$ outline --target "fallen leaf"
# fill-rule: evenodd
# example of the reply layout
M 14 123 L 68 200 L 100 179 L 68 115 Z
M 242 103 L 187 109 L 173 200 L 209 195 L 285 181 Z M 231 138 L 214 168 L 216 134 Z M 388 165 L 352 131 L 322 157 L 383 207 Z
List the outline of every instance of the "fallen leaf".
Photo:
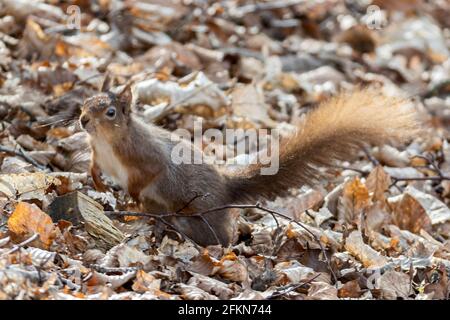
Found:
M 389 270 L 383 274 L 379 280 L 379 286 L 381 291 L 384 298 L 392 300 L 399 298 L 407 299 L 411 292 L 411 283 L 410 278 L 407 274 L 397 271 Z
M 347 250 L 361 261 L 365 267 L 382 267 L 387 263 L 387 259 L 368 245 L 364 243 L 362 236 L 360 232 L 356 230 L 352 232 L 347 238 L 345 244 L 345 249 Z
M 137 271 L 131 271 L 124 273 L 120 275 L 111 275 L 100 273 L 96 271 L 92 271 L 92 277 L 87 281 L 87 285 L 91 288 L 88 288 L 92 291 L 102 290 L 104 286 L 108 284 L 108 287 L 114 290 L 120 287 L 135 277 Z
M 436 198 L 429 194 L 427 194 L 416 189 L 411 186 L 408 186 L 405 191 L 405 193 L 410 195 L 416 199 L 422 206 L 425 211 L 428 215 L 433 225 L 445 222 L 450 221 L 450 210 L 447 205 L 442 202 Z
M 56 228 L 53 224 L 53 222 L 50 217 L 36 206 L 37 205 L 23 202 L 19 202 L 13 213 L 8 220 L 8 227 L 11 234 L 11 238 L 16 242 L 20 242 L 25 240 L 37 233 L 39 237 L 38 241 L 34 241 L 33 245 L 44 249 L 48 249 L 56 236 Z
M 141 251 L 135 248 L 128 246 L 124 244 L 119 244 L 117 249 L 115 251 L 115 255 L 118 262 L 119 267 L 143 266 L 144 266 L 151 261 L 151 257 L 145 254 Z
M 338 298 L 338 291 L 334 286 L 324 282 L 313 282 L 310 287 L 308 291 L 308 299 L 315 300 L 337 300 Z
M 61 184 L 60 180 L 56 177 L 51 175 L 47 175 L 43 173 L 24 173 L 22 174 L 12 174 L 0 175 L 0 194 L 4 194 L 6 197 L 11 198 L 17 197 L 21 200 L 29 200 L 34 199 L 43 200 L 47 189 L 51 186 L 57 186 Z
M 366 186 L 357 177 L 350 181 L 345 184 L 342 197 L 340 198 L 339 215 L 339 219 L 345 221 L 350 224 L 355 223 L 359 224 L 360 215 L 361 211 L 367 208 L 370 203 L 369 192 Z
M 145 117 L 150 120 L 160 119 L 172 111 L 172 108 L 177 107 L 177 111 L 182 111 L 186 108 L 193 108 L 197 106 L 206 106 L 207 108 L 201 115 L 205 117 L 210 117 L 220 112 L 221 108 L 227 105 L 228 99 L 222 91 L 201 72 L 197 72 L 190 75 L 185 79 L 180 79 L 180 82 L 174 82 L 170 81 L 162 82 L 157 79 L 152 79 L 141 82 L 136 85 L 135 90 L 138 98 L 144 103 L 152 105 L 154 107 L 148 107 L 144 113 Z
M 159 291 L 161 283 L 161 279 L 158 279 L 142 270 L 138 270 L 136 274 L 136 278 L 133 283 L 132 288 L 135 292 L 143 293 L 147 291 Z
M 187 283 L 188 284 L 199 288 L 222 299 L 230 299 L 234 295 L 234 291 L 230 288 L 231 286 L 221 281 L 199 274 L 194 274 Z
M 295 260 L 292 260 L 288 262 L 282 262 L 275 265 L 274 270 L 278 275 L 279 279 L 277 281 L 278 284 L 283 285 L 292 284 L 296 284 L 309 279 L 316 273 L 312 268 L 304 266 Z
M 232 252 L 223 257 L 219 262 L 216 269 L 214 273 L 220 275 L 224 279 L 237 282 L 245 282 L 249 280 L 248 272 L 246 267 L 243 263 L 240 258 L 239 258 Z
M 265 103 L 263 91 L 261 87 L 254 84 L 249 84 L 247 85 L 237 86 L 233 91 L 231 96 L 232 102 L 231 106 L 234 111 L 234 114 L 238 116 L 245 117 L 263 124 L 273 126 L 274 122 L 269 118 L 268 113 L 268 105 Z
M 430 278 L 434 276 L 438 281 L 434 280 L 433 283 L 427 284 L 424 289 L 424 293 L 432 294 L 432 299 L 438 299 L 443 300 L 449 298 L 449 293 L 450 289 L 449 285 L 449 281 L 446 268 L 444 264 L 440 264 L 438 267 L 438 270 L 433 270 Z
M 389 187 L 391 183 L 390 176 L 384 171 L 382 166 L 377 166 L 369 175 L 367 178 L 366 183 L 367 188 L 370 193 L 373 193 L 372 197 L 373 201 L 378 201 L 385 202 L 385 197 L 384 193 Z
M 401 229 L 408 230 L 414 233 L 418 234 L 423 229 L 427 231 L 431 231 L 431 221 L 429 217 L 422 206 L 415 198 L 408 194 L 404 194 L 399 202 L 395 203 L 392 216 L 394 224 L 398 226 Z
M 212 295 L 201 289 L 196 287 L 197 286 L 188 285 L 181 283 L 174 287 L 176 291 L 180 293 L 182 298 L 188 300 L 218 300 L 217 296 Z
M 338 291 L 338 294 L 339 298 L 359 298 L 361 295 L 361 289 L 359 285 L 357 280 L 347 281 Z

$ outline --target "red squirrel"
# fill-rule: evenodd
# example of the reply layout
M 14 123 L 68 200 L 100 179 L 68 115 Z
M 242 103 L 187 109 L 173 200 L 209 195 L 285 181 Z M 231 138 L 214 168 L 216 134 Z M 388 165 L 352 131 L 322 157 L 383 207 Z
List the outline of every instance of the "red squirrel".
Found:
M 261 164 L 253 164 L 233 173 L 210 164 L 174 164 L 171 160 L 171 151 L 177 143 L 191 144 L 191 141 L 173 139 L 172 133 L 155 125 L 145 123 L 136 115 L 131 112 L 132 102 L 131 86 L 126 86 L 118 95 L 108 91 L 87 99 L 82 108 L 80 124 L 88 134 L 92 150 L 91 173 L 95 187 L 99 190 L 106 190 L 100 176 L 100 171 L 111 177 L 139 203 L 143 211 L 155 213 L 171 213 L 179 211 L 180 217 L 172 217 L 170 222 L 191 239 L 202 245 L 220 244 L 227 245 L 236 240 L 236 211 L 224 210 L 206 215 L 207 223 L 199 218 L 186 218 L 182 216 L 228 204 L 256 202 L 261 199 L 269 199 L 287 194 L 289 188 L 315 184 L 325 174 L 319 168 L 332 166 L 335 161 L 347 159 L 364 143 L 377 145 L 410 138 L 417 128 L 414 111 L 404 111 L 404 101 L 381 94 L 379 90 L 371 88 L 358 89 L 351 93 L 342 93 L 329 99 L 307 114 L 303 125 L 297 129 L 295 134 L 281 141 L 279 151 L 279 171 L 274 175 L 260 175 Z M 194 194 L 210 195 L 190 202 Z M 203 152 L 192 146 L 195 153 Z

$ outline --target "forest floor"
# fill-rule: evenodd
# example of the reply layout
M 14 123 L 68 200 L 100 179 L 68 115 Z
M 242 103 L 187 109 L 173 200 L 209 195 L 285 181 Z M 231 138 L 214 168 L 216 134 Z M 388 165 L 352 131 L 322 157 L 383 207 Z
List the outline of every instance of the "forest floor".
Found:
M 341 299 L 448 299 L 450 290 L 450 143 L 450 5 L 449 1 L 400 1 L 374 0 L 369 8 L 363 1 L 253 1 L 69 0 L 1 0 L 0 11 L 0 299 Z M 126 193 L 116 186 L 107 192 L 96 192 L 88 172 L 91 153 L 84 133 L 77 122 L 83 100 L 99 92 L 107 73 L 115 87 L 132 82 L 141 87 L 135 112 L 171 131 L 180 128 L 193 132 L 195 120 L 202 119 L 204 128 L 278 129 L 284 134 L 297 126 L 305 113 L 338 92 L 368 85 L 379 87 L 387 95 L 408 99 L 420 118 L 424 133 L 412 137 L 406 145 L 367 146 L 347 162 L 338 163 L 330 172 L 331 178 L 316 185 L 292 190 L 289 196 L 262 203 L 272 214 L 258 208 L 240 208 L 238 243 L 228 247 L 214 246 L 203 248 L 171 231 L 163 238 L 155 236 L 155 218 L 106 215 L 102 211 L 136 211 L 136 206 Z M 76 210 L 57 213 L 55 199 L 60 205 L 75 204 Z

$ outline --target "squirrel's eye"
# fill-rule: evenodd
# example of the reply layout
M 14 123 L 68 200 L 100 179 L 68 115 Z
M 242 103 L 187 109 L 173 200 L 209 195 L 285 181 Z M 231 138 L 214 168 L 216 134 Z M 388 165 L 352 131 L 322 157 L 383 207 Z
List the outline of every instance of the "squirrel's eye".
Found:
M 106 110 L 105 114 L 108 118 L 112 119 L 114 118 L 116 114 L 116 110 L 115 107 L 110 107 Z

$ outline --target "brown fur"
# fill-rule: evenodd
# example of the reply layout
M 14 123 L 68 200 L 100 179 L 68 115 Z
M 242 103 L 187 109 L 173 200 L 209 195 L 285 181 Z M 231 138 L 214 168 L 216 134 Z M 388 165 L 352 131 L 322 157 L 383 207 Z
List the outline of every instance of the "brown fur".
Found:
M 175 212 L 184 207 L 194 195 L 211 194 L 207 197 L 196 199 L 180 214 L 180 218 L 174 218 L 169 221 L 185 234 L 202 245 L 216 244 L 216 240 L 208 225 L 199 218 L 183 218 L 184 215 L 235 202 L 246 202 L 283 195 L 292 187 L 299 187 L 304 184 L 312 185 L 323 176 L 318 167 L 332 165 L 335 160 L 348 158 L 361 143 L 382 144 L 392 140 L 402 140 L 412 134 L 416 127 L 413 113 L 402 111 L 403 102 L 392 98 L 386 98 L 373 89 L 359 90 L 351 94 L 343 94 L 323 104 L 308 115 L 303 126 L 295 135 L 283 142 L 280 151 L 280 170 L 275 176 L 264 176 L 259 174 L 261 167 L 257 165 L 250 166 L 238 174 L 231 174 L 207 164 L 172 164 L 170 156 L 172 149 L 178 142 L 190 144 L 186 141 L 172 141 L 170 132 L 150 124 L 146 124 L 130 113 L 131 97 L 131 90 L 127 87 L 120 95 L 102 94 L 87 100 L 82 111 L 81 120 L 89 133 L 93 150 L 93 168 L 105 167 L 109 172 L 104 172 L 120 180 L 126 178 L 126 182 L 120 183 L 147 212 Z M 206 215 L 206 219 L 213 228 L 221 244 L 226 245 L 234 241 L 236 234 L 236 211 L 224 210 Z M 117 114 L 114 120 L 108 119 L 104 114 L 110 105 L 117 107 Z M 94 170 L 94 182 L 98 185 L 98 171 Z M 196 153 L 202 152 L 190 145 Z
M 403 141 L 419 131 L 414 112 L 405 108 L 405 101 L 398 99 L 384 96 L 376 89 L 369 88 L 349 93 L 344 93 L 330 99 L 308 114 L 302 127 L 291 137 L 281 142 L 280 153 L 280 167 L 276 176 L 259 175 L 261 167 L 257 165 L 250 166 L 234 176 L 228 177 L 228 189 L 231 193 L 231 201 L 254 201 L 261 197 L 268 198 L 285 195 L 289 188 L 304 185 L 312 185 L 325 176 L 318 170 L 322 167 L 331 166 L 337 160 L 349 159 L 356 149 L 365 143 L 380 145 L 395 141 Z

